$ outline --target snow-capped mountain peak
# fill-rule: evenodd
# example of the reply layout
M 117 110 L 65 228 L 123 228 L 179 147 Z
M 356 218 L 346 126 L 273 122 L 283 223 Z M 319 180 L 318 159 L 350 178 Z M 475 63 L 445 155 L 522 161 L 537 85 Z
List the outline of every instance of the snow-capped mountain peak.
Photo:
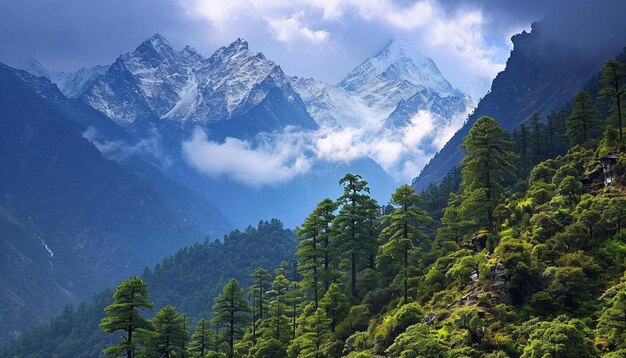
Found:
M 40 61 L 33 57 L 32 57 L 18 64 L 18 65 L 15 67 L 26 71 L 33 75 L 40 77 L 42 76 L 51 79 L 51 73 L 42 65 Z
M 182 50 L 181 50 L 179 54 L 181 57 L 189 62 L 200 62 L 204 60 L 203 56 L 194 48 L 188 45 Z
M 357 95 L 362 98 L 373 107 L 379 108 L 384 112 L 391 113 L 398 102 L 408 99 L 422 89 L 437 93 L 443 97 L 451 95 L 464 96 L 461 92 L 453 87 L 440 72 L 433 60 L 425 56 L 404 40 L 394 39 L 387 43 L 385 47 L 359 65 L 340 82 L 339 86 Z
M 208 58 L 204 58 L 194 49 L 188 46 L 176 52 L 163 36 L 156 34 L 138 46 L 134 52 L 120 56 L 109 72 L 83 95 L 84 100 L 93 107 L 103 112 L 119 123 L 127 126 L 137 122 L 166 120 L 172 124 L 189 122 L 211 124 L 244 116 L 271 96 L 283 106 L 291 108 L 292 118 L 280 119 L 293 124 L 301 120 L 308 127 L 315 125 L 281 69 L 262 54 L 250 51 L 246 41 L 240 38 L 225 47 L 221 47 Z M 272 109 L 272 105 L 265 103 L 264 110 Z

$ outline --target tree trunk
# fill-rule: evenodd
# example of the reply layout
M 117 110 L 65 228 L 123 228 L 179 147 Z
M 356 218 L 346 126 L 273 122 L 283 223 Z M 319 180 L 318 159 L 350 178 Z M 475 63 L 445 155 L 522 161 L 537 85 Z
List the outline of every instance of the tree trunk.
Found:
M 318 305 L 318 281 L 317 260 L 317 255 L 316 248 L 317 244 L 316 237 L 314 234 L 312 243 L 313 247 L 313 278 L 314 300 L 314 306 L 317 311 Z
M 235 312 L 234 299 L 234 295 L 231 295 L 231 303 L 229 331 L 229 358 L 233 358 L 234 354 L 233 349 L 234 351 L 234 316 Z
M 405 247 L 404 252 L 404 304 L 408 303 L 408 249 L 409 248 Z
M 352 250 L 351 257 L 351 292 L 353 297 L 355 298 L 357 297 L 356 282 L 356 252 Z
M 127 330 L 127 343 L 128 341 L 127 356 L 129 358 L 133 358 L 132 345 L 132 338 L 133 330 L 132 326 L 129 325 L 129 326 Z

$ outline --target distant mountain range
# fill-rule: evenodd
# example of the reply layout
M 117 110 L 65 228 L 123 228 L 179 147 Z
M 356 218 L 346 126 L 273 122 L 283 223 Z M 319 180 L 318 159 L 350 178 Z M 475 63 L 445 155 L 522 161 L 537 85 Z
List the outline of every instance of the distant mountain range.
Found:
M 348 171 L 360 172 L 372 183 L 381 200 L 385 200 L 397 184 L 387 166 L 383 169 L 375 156 L 364 153 L 350 159 L 327 162 L 310 158 L 320 129 L 342 130 L 354 129 L 359 131 L 358 145 L 366 148 L 373 139 L 388 135 L 390 141 L 401 141 L 404 129 L 415 125 L 411 120 L 420 110 L 435 114 L 433 129 L 425 133 L 419 153 L 402 154 L 408 159 L 424 162 L 440 148 L 434 141 L 444 132 L 449 135 L 460 126 L 472 100 L 448 82 L 431 59 L 426 57 L 402 40 L 393 39 L 383 49 L 354 69 L 337 86 L 313 80 L 287 76 L 280 67 L 262 54 L 250 51 L 247 41 L 239 39 L 227 46 L 220 48 L 207 58 L 188 46 L 179 51 L 175 50 L 163 36 L 157 34 L 139 45 L 134 51 L 121 55 L 112 65 L 80 70 L 71 74 L 50 72 L 35 60 L 28 61 L 24 68 L 36 75 L 49 76 L 68 97 L 73 97 L 104 115 L 126 131 L 134 144 L 146 139 L 155 144 L 152 151 L 137 153 L 142 159 L 161 169 L 166 175 L 212 200 L 238 225 L 247 225 L 269 215 L 279 217 L 291 226 L 298 224 L 324 193 L 337 191 L 339 178 Z M 289 127 L 307 134 L 303 148 L 295 148 L 313 161 L 311 169 L 288 182 L 259 190 L 223 176 L 201 174 L 186 162 L 188 158 L 181 151 L 181 143 L 190 139 L 198 127 L 207 133 L 207 140 L 220 144 L 227 136 L 247 141 L 253 149 L 257 144 L 274 145 L 266 136 L 256 137 L 261 133 L 280 133 Z M 109 148 L 108 141 L 120 140 L 119 136 L 112 138 L 101 124 L 93 123 L 93 127 L 101 140 L 100 148 Z M 305 195 L 304 205 L 293 200 L 296 195 Z M 106 154 L 109 158 L 118 160 L 119 155 Z

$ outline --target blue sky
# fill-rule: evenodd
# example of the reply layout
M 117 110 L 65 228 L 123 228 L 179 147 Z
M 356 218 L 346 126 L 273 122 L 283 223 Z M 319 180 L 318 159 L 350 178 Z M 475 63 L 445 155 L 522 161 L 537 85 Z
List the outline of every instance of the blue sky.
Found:
M 392 37 L 403 38 L 423 53 L 433 58 L 444 74 L 455 85 L 475 96 L 483 94 L 498 71 L 502 69 L 511 48 L 510 36 L 530 27 L 530 23 L 541 18 L 549 9 L 545 2 L 536 0 L 520 2 L 452 0 L 444 1 L 428 0 L 406 1 L 381 0 L 135 0 L 5 0 L 0 3 L 0 60 L 12 64 L 30 57 L 36 57 L 49 69 L 72 70 L 85 66 L 112 63 L 119 54 L 132 50 L 142 41 L 157 32 L 163 34 L 178 49 L 190 44 L 207 57 L 220 46 L 226 45 L 239 37 L 247 39 L 252 50 L 260 51 L 283 67 L 288 74 L 315 78 L 335 84 L 354 67 L 381 48 Z

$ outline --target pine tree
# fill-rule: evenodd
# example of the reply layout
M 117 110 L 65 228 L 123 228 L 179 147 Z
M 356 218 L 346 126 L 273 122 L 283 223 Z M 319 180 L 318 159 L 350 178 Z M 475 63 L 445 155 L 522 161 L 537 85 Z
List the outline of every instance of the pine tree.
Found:
M 118 331 L 124 331 L 126 335 L 119 344 L 109 347 L 103 351 L 110 356 L 118 356 L 125 353 L 127 358 L 132 358 L 135 354 L 137 347 L 136 341 L 133 337 L 133 333 L 140 329 L 149 329 L 151 326 L 149 321 L 140 315 L 139 310 L 152 308 L 153 304 L 148 299 L 148 289 L 146 284 L 138 277 L 134 276 L 118 285 L 113 295 L 114 303 L 105 308 L 106 316 L 100 321 L 100 326 L 105 332 L 110 333 Z
M 373 253 L 376 246 L 376 233 L 374 228 L 377 211 L 377 205 L 373 199 L 368 195 L 370 190 L 366 182 L 358 175 L 348 174 L 341 179 L 339 183 L 344 186 L 344 193 L 338 200 L 341 205 L 339 212 L 333 222 L 333 232 L 338 245 L 338 249 L 349 255 L 350 265 L 350 270 L 351 296 L 357 298 L 356 280 L 358 255 L 364 251 L 370 256 L 371 267 L 373 264 Z
M 304 276 L 305 282 L 310 283 L 313 294 L 313 300 L 316 310 L 318 306 L 319 282 L 319 277 L 320 265 L 323 254 L 320 241 L 323 228 L 317 208 L 307 217 L 301 227 L 296 229 L 298 244 L 298 248 L 296 254 L 298 258 L 300 269 Z
M 521 124 L 517 133 L 517 140 L 518 154 L 519 160 L 518 160 L 520 170 L 519 177 L 526 178 L 528 174 L 529 161 L 528 150 L 528 132 L 527 128 L 525 124 Z
M 348 313 L 350 305 L 346 296 L 338 285 L 333 283 L 320 302 L 320 306 L 325 312 L 327 317 L 331 319 L 331 329 L 334 331 L 337 324 L 343 320 Z
M 305 358 L 319 358 L 323 356 L 322 346 L 324 342 L 329 340 L 331 333 L 330 329 L 331 323 L 331 319 L 328 318 L 324 310 L 319 308 L 314 311 L 314 313 L 306 318 L 304 324 L 302 349 L 299 356 Z
M 498 203 L 502 194 L 504 180 L 506 175 L 515 176 L 515 168 L 512 164 L 513 154 L 509 149 L 511 144 L 507 139 L 507 133 L 499 127 L 496 121 L 489 117 L 481 117 L 473 126 L 463 142 L 462 147 L 467 153 L 461 164 L 462 172 L 463 210 L 470 216 L 476 217 L 479 223 L 484 224 L 489 231 L 493 231 L 493 211 Z
M 335 212 L 338 206 L 336 202 L 328 198 L 326 198 L 320 202 L 316 208 L 320 221 L 321 219 L 320 228 L 320 238 L 322 257 L 322 272 L 320 278 L 323 284 L 324 292 L 327 291 L 330 285 L 335 279 L 337 275 L 336 271 L 333 267 L 332 263 L 336 258 L 337 256 L 333 246 L 331 235 L 332 231 L 331 230 L 333 221 L 335 218 Z
M 177 358 L 183 358 L 187 356 L 186 344 L 188 335 L 185 316 L 177 312 L 173 306 L 166 306 L 157 312 L 152 321 L 153 329 L 143 333 L 142 341 L 145 348 L 145 356 L 150 357 Z
M 203 358 L 208 351 L 215 346 L 215 341 L 217 338 L 214 331 L 211 329 L 211 325 L 209 320 L 205 319 L 201 319 L 195 326 L 195 330 L 191 338 L 191 341 L 188 350 L 190 357 L 194 357 Z
M 591 140 L 597 137 L 601 131 L 601 124 L 596 110 L 589 95 L 586 92 L 582 91 L 576 94 L 574 106 L 570 115 L 566 121 L 566 134 L 572 145 L 579 144 L 586 146 L 590 144 Z
M 241 337 L 242 332 L 241 328 L 249 322 L 249 306 L 244 296 L 243 291 L 236 279 L 232 279 L 224 286 L 222 294 L 215 298 L 215 304 L 213 307 L 213 322 L 216 327 L 226 327 L 226 341 L 229 347 L 228 356 L 231 358 L 234 356 L 234 342 Z
M 288 317 L 287 316 L 288 307 L 286 298 L 288 290 L 291 284 L 289 280 L 286 276 L 288 264 L 284 261 L 276 271 L 274 280 L 271 285 L 271 290 L 267 293 L 272 297 L 269 303 L 269 309 L 270 317 L 263 322 L 265 332 L 263 335 L 268 338 L 272 338 L 284 343 L 291 338 L 291 331 Z
M 257 282 L 255 286 L 257 290 L 256 291 L 258 294 L 258 299 L 256 300 L 259 307 L 258 313 L 259 315 L 259 319 L 263 319 L 264 311 L 264 304 L 266 300 L 264 296 L 266 291 L 266 282 L 270 279 L 270 275 L 266 269 L 259 267 L 253 272 L 251 276 L 255 278 Z
M 411 251 L 415 248 L 415 242 L 423 243 L 427 240 L 427 236 L 422 232 L 424 225 L 432 221 L 425 211 L 418 207 L 419 198 L 414 189 L 410 186 L 405 184 L 401 186 L 392 194 L 391 203 L 396 209 L 383 217 L 383 221 L 388 223 L 388 226 L 383 229 L 381 233 L 381 239 L 386 242 L 379 248 L 384 254 L 390 256 L 394 261 L 399 259 L 403 261 L 404 298 L 404 302 L 408 303 L 408 277 L 409 255 Z
M 534 113 L 530 119 L 530 123 L 532 127 L 533 142 L 534 152 L 534 159 L 533 164 L 540 162 L 543 157 L 542 147 L 544 146 L 543 139 L 543 125 L 540 120 L 540 117 L 538 113 Z
M 622 100 L 626 92 L 626 86 L 621 82 L 626 79 L 626 66 L 618 61 L 613 60 L 607 62 L 604 67 L 601 77 L 601 81 L 604 85 L 603 89 L 600 91 L 600 95 L 606 97 L 610 97 L 613 102 L 611 108 L 612 116 L 615 120 L 619 135 L 620 150 L 624 145 L 622 109 Z

